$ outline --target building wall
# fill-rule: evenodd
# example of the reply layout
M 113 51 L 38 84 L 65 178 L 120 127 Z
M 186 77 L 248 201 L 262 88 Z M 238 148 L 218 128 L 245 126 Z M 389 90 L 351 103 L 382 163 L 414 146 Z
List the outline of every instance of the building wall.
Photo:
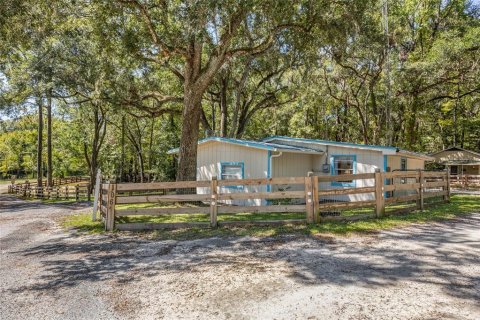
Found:
M 395 155 L 395 156 L 390 155 L 388 156 L 387 157 L 387 165 L 390 169 L 390 171 L 394 171 L 395 170 L 397 171 L 401 169 L 401 158 L 406 158 L 407 162 L 407 170 L 411 170 L 424 169 L 424 167 L 425 161 L 420 159 L 410 158 Z
M 319 176 L 330 176 L 331 156 L 336 155 L 356 155 L 355 173 L 374 173 L 377 168 L 384 172 L 385 165 L 384 160 L 386 159 L 391 171 L 400 169 L 400 162 L 401 156 L 391 155 L 385 157 L 381 151 L 360 149 L 349 147 L 327 146 L 319 146 L 328 153 L 322 155 L 302 154 L 285 152 L 279 157 L 272 158 L 270 173 L 272 177 L 306 177 L 310 171 Z M 210 180 L 214 175 L 221 179 L 221 162 L 244 162 L 244 178 L 266 178 L 268 174 L 268 151 L 226 143 L 213 141 L 199 146 L 197 160 L 197 180 Z M 374 200 L 374 193 L 336 196 L 325 197 L 320 200 L 329 201 L 361 201 Z M 267 191 L 267 186 L 244 186 L 243 189 L 222 187 L 221 192 L 227 193 L 240 192 L 262 192 Z M 424 161 L 407 157 L 407 170 L 424 169 Z M 236 201 L 227 201 L 226 204 L 245 205 L 265 205 L 266 201 L 256 200 L 238 200 Z M 374 179 L 355 180 L 355 187 L 369 187 L 374 186 Z M 271 191 L 281 190 L 304 190 L 304 185 L 277 186 Z M 318 188 L 323 189 L 352 188 L 349 186 L 336 186 L 329 182 L 322 182 Z M 198 188 L 197 193 L 209 193 L 209 188 Z M 324 163 L 328 163 L 328 173 L 321 172 Z
M 221 162 L 244 162 L 244 178 L 263 178 L 267 177 L 268 163 L 268 151 L 221 142 L 212 141 L 198 146 L 197 161 L 197 180 L 209 180 L 214 176 L 221 180 Z M 220 189 L 222 193 L 247 192 L 245 191 L 253 192 L 266 191 L 266 186 L 244 186 L 243 189 L 239 188 L 235 188 L 223 187 Z M 239 200 L 235 201 L 226 201 L 227 204 L 244 205 L 261 205 L 261 200 Z M 197 192 L 202 195 L 211 191 L 207 188 L 197 188 Z
M 308 172 L 311 172 L 313 168 L 313 155 L 309 154 L 289 153 L 284 152 L 280 157 L 272 157 L 272 177 L 304 177 L 308 175 Z
M 373 173 L 377 168 L 383 171 L 383 155 L 381 151 L 365 150 L 346 147 L 328 146 L 328 154 L 320 155 L 315 155 L 288 153 L 283 153 L 280 157 L 272 159 L 272 177 L 307 176 L 309 172 L 314 172 L 315 175 L 322 176 L 331 176 L 330 166 L 331 156 L 336 155 L 356 155 L 356 160 L 355 173 Z M 324 197 L 323 201 L 365 201 L 374 199 L 374 193 L 362 194 Z M 361 187 L 374 186 L 374 179 L 355 180 L 355 187 Z M 321 189 L 344 188 L 351 188 L 349 187 L 335 186 L 330 182 L 324 182 L 319 185 Z M 297 185 L 293 186 L 281 186 L 282 189 L 295 190 L 303 190 L 304 186 Z M 323 173 L 322 168 L 326 158 L 329 166 L 328 173 Z M 321 150 L 327 150 L 326 146 L 321 146 Z M 296 145 L 302 146 L 307 144 L 296 143 Z
M 415 170 L 424 169 L 425 161 L 420 159 L 411 158 L 400 156 L 394 155 L 396 156 L 387 156 L 387 166 L 390 172 L 397 171 L 401 170 L 401 159 L 404 158 L 407 160 L 406 167 L 407 170 Z M 417 182 L 416 178 L 397 178 L 393 179 L 388 179 L 387 184 L 413 183 Z M 407 190 L 403 191 L 395 191 L 394 196 L 404 196 L 416 193 L 416 190 Z M 391 191 L 386 196 L 393 196 Z
M 480 165 L 458 165 L 457 172 L 457 174 L 472 175 L 479 175 L 480 173 Z M 463 173 L 462 171 L 463 169 Z
M 356 160 L 355 173 L 374 173 L 376 168 L 383 171 L 384 163 L 383 153 L 380 151 L 357 149 L 348 147 L 328 146 L 328 154 L 314 157 L 313 164 L 315 175 L 324 176 L 331 176 L 331 157 L 334 155 L 356 155 Z M 324 197 L 324 201 L 363 201 L 374 200 L 374 193 L 367 193 L 363 194 L 359 194 L 330 197 Z M 355 187 L 365 187 L 374 186 L 374 179 L 355 180 Z M 319 187 L 322 189 L 344 188 L 350 188 L 352 187 L 335 186 L 330 182 L 322 182 Z M 326 162 L 329 166 L 329 171 L 327 173 L 322 172 L 322 167 Z M 326 145 L 323 150 L 327 150 Z

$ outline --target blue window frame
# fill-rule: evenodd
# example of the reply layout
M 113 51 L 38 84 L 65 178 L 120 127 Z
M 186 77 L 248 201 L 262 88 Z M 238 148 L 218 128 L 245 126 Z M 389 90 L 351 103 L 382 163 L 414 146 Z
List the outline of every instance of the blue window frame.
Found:
M 223 180 L 227 180 L 244 179 L 244 163 L 242 162 L 221 162 L 221 166 L 220 179 Z M 243 185 L 239 185 L 237 186 L 225 186 L 226 188 L 243 189 Z
M 337 175 L 339 176 L 349 174 L 356 174 L 356 155 L 332 155 L 330 159 L 331 167 L 331 175 Z M 332 181 L 331 186 L 342 186 L 355 187 L 355 180 L 346 180 L 344 181 Z

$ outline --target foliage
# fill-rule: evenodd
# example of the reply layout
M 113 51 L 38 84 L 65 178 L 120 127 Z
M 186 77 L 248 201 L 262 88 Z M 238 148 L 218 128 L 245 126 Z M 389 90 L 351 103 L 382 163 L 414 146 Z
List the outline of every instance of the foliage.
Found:
M 6 0 L 0 3 L 0 171 L 3 175 L 32 173 L 36 149 L 36 114 L 51 98 L 53 102 L 53 153 L 54 175 L 93 174 L 99 166 L 107 174 L 122 180 L 173 180 L 179 167 L 176 160 L 165 152 L 181 144 L 186 153 L 180 156 L 180 171 L 185 179 L 196 158 L 195 145 L 196 139 L 211 135 L 256 139 L 271 135 L 283 135 L 395 146 L 422 152 L 431 152 L 454 145 L 480 152 L 480 11 L 477 3 L 466 0 L 388 0 L 388 33 L 381 0 L 356 1 L 352 3 L 333 1 L 279 1 L 259 0 L 221 1 L 203 0 L 194 2 L 141 0 L 87 1 Z

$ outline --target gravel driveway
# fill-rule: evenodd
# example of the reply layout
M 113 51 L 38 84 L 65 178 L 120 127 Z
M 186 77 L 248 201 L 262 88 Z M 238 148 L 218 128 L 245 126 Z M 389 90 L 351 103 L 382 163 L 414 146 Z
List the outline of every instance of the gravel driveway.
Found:
M 297 236 L 286 236 L 271 238 L 214 238 L 191 241 L 153 241 L 134 235 L 119 234 L 89 236 L 61 230 L 56 222 L 60 216 L 87 209 L 81 206 L 47 205 L 0 195 L 0 230 L 1 252 L 0 275 L 0 319 L 9 319 L 441 319 L 480 319 L 480 213 L 454 221 L 409 227 L 381 233 L 375 236 L 342 238 L 313 238 Z

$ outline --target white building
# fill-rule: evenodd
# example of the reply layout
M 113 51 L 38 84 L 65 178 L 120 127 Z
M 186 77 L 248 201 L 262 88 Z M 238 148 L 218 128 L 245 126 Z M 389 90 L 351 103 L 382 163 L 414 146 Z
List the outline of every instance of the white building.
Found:
M 305 177 L 309 175 L 336 175 L 366 173 L 372 173 L 379 169 L 384 172 L 392 171 L 424 169 L 425 161 L 432 161 L 431 157 L 422 154 L 406 151 L 393 147 L 369 145 L 320 140 L 273 136 L 260 141 L 253 141 L 215 137 L 209 137 L 198 142 L 197 167 L 197 180 L 210 180 L 214 175 L 219 179 L 239 179 L 285 177 Z M 374 185 L 374 179 L 367 180 L 356 180 L 344 182 L 327 182 L 319 184 L 321 189 L 364 187 Z M 235 187 L 224 187 L 223 192 L 250 192 L 270 191 L 268 186 L 239 186 Z M 347 200 L 370 200 L 374 195 L 365 194 L 349 195 Z M 285 189 L 293 190 L 304 187 L 300 186 L 281 186 Z M 176 154 L 179 149 L 169 150 L 169 154 Z

